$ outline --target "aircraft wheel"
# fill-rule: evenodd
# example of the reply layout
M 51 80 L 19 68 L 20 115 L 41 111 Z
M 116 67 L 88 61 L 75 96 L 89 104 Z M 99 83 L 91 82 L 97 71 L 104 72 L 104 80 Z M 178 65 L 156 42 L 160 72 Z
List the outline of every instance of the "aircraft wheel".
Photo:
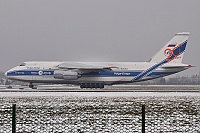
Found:
M 82 85 L 81 83 L 80 88 L 83 89 L 84 87 L 83 83 Z
M 83 83 L 81 84 L 80 85 L 81 90 L 82 89 L 87 88 L 87 84 Z
M 96 89 L 100 88 L 100 84 L 98 83 L 96 84 L 95 85 L 95 89 Z
M 94 89 L 102 88 L 100 89 L 104 88 L 104 84 L 102 83 L 81 83 L 80 86 L 81 90 L 83 88 L 89 88 L 91 89 L 96 88 Z
M 29 88 L 33 89 L 37 89 L 37 87 L 35 87 L 31 82 L 29 85 Z
M 101 89 L 105 88 L 104 87 L 104 84 L 100 84 L 99 87 Z
M 28 87 L 33 89 L 34 87 L 35 86 L 31 83 L 28 85 L 30 86 Z

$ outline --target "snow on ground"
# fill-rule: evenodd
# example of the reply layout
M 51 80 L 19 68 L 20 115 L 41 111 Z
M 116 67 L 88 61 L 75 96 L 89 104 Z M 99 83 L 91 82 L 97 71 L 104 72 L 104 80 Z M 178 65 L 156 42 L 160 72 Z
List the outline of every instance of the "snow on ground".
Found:
M 156 96 L 158 97 L 163 96 L 167 97 L 172 96 L 200 96 L 200 91 L 199 93 L 195 92 L 196 93 L 190 92 L 1 92 L 0 95 L 0 97 L 26 97 L 49 96 L 61 97 L 64 96 L 72 96 L 95 97 L 103 97 L 101 96 L 110 97 L 139 97 L 152 96 Z
M 108 133 L 141 132 L 141 111 L 142 105 L 146 105 L 146 132 L 177 132 L 200 133 L 200 93 L 183 92 L 185 93 L 178 92 L 174 93 L 162 92 L 1 92 L 0 95 L 0 132 L 2 133 L 11 131 L 11 110 L 10 106 L 13 104 L 17 104 L 17 132 L 53 132 L 58 133 L 77 132 L 92 133 L 96 132 L 101 133 L 107 132 Z

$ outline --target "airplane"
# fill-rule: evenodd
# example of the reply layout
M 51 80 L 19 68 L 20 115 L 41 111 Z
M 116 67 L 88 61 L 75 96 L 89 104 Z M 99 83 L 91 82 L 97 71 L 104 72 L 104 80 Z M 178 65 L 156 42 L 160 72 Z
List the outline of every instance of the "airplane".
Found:
M 78 85 L 82 88 L 104 88 L 105 85 L 123 84 L 144 81 L 162 77 L 176 73 L 188 69 L 194 66 L 182 63 L 183 56 L 185 51 L 189 36 L 189 32 L 181 32 L 174 35 L 175 36 L 156 53 L 149 61 L 143 62 L 90 62 L 54 61 L 56 62 L 48 61 L 30 61 L 22 63 L 22 64 L 11 69 L 4 74 L 10 79 L 22 81 L 31 83 L 29 85 L 30 88 L 34 88 L 33 83 L 41 83 L 64 84 L 69 84 Z

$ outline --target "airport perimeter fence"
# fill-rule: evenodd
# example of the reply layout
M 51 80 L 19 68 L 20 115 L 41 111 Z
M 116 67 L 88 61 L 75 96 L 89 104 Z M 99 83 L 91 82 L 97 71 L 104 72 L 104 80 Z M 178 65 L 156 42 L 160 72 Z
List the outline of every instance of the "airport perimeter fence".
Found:
M 166 133 L 164 132 L 180 133 L 184 132 L 191 133 L 200 133 L 200 114 L 198 106 L 190 106 L 180 105 L 176 107 L 173 105 L 168 105 L 168 107 L 150 105 L 134 106 L 127 106 L 126 104 L 120 103 L 119 107 L 115 105 L 104 106 L 100 106 L 95 104 L 75 106 L 74 104 L 62 105 L 20 105 L 0 105 L 0 133 L 55 133 L 123 133 L 128 132 L 132 133 L 147 132 Z

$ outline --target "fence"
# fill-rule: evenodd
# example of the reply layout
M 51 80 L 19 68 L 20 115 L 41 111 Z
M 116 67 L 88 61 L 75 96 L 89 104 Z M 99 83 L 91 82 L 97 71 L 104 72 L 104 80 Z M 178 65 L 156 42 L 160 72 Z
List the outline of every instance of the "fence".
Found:
M 131 132 L 129 133 L 138 132 L 156 132 L 160 133 L 169 132 L 183 132 L 200 133 L 200 116 L 199 107 L 197 106 L 180 105 L 176 106 L 172 105 L 162 106 L 155 105 L 157 106 L 150 105 L 142 106 L 133 105 L 135 106 L 127 106 L 127 104 L 120 103 L 118 106 L 110 104 L 108 106 L 104 103 L 101 107 L 98 104 L 92 103 L 85 105 L 80 105 L 76 103 L 72 104 L 62 105 L 16 105 L 0 105 L 0 133 L 37 133 L 41 132 L 54 133 L 63 133 L 67 132 L 78 133 L 118 133 Z

